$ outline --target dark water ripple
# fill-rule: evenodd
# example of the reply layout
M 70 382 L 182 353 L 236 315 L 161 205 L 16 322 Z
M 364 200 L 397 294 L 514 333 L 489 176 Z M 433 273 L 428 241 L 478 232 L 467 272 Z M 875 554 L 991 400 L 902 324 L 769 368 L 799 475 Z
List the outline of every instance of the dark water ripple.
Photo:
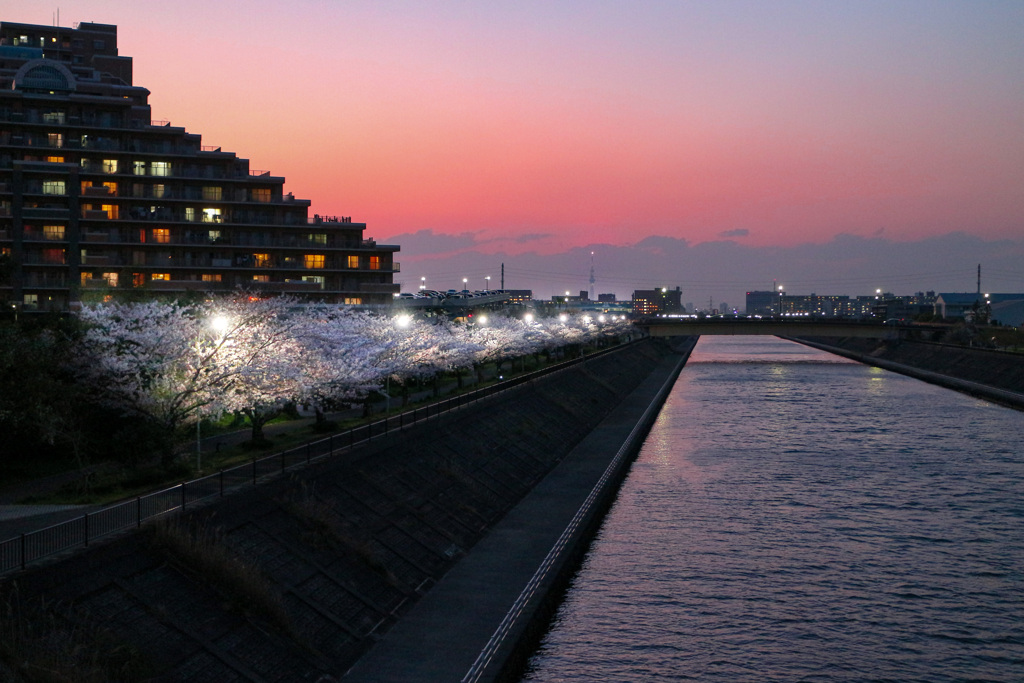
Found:
M 679 379 L 525 681 L 639 681 L 662 680 L 783 681 L 1024 681 L 1024 415 L 880 370 L 831 361 L 830 357 L 777 339 L 705 339 Z

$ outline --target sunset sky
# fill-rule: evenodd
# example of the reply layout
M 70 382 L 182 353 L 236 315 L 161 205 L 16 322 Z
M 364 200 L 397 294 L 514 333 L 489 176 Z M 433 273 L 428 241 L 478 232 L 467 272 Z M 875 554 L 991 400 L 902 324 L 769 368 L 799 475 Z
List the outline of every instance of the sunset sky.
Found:
M 135 83 L 152 90 L 153 118 L 169 120 L 287 179 L 286 189 L 313 201 L 311 212 L 351 216 L 379 241 L 400 244 L 404 287 L 413 290 L 423 276 L 442 289 L 466 277 L 497 276 L 501 263 L 541 296 L 586 288 L 592 250 L 601 290 L 628 296 L 633 288 L 663 283 L 685 289 L 684 300 L 737 299 L 742 291 L 789 280 L 792 293 L 864 293 L 878 284 L 904 294 L 918 289 L 973 290 L 976 265 L 985 255 L 992 291 L 1024 291 L 1024 2 L 1018 0 L 758 1 L 544 2 L 233 1 L 74 0 L 52 3 L 0 0 L 1 20 L 52 24 L 58 3 L 62 26 L 88 20 L 118 25 L 120 54 L 134 57 Z M 898 252 L 909 259 L 945 243 L 961 245 L 922 262 L 878 264 Z M 643 262 L 652 239 L 677 257 Z M 822 249 L 835 259 L 822 269 Z

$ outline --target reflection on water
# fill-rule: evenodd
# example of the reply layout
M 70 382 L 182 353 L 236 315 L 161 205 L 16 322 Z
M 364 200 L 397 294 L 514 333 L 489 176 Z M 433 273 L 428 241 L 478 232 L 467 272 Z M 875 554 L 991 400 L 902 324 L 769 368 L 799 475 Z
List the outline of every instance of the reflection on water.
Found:
M 1024 414 L 773 338 L 703 338 L 672 392 L 526 678 L 531 681 L 768 680 L 1024 680 L 1024 462 L 1018 445 L 1024 433 Z

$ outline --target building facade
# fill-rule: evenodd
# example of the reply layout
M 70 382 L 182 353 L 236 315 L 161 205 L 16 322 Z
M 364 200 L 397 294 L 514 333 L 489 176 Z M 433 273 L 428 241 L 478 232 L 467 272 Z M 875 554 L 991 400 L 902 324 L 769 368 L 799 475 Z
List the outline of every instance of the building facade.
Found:
M 674 289 L 663 288 L 650 290 L 635 290 L 632 295 L 632 312 L 634 316 L 651 316 L 683 313 L 684 311 L 681 301 L 681 290 L 679 286 Z
M 388 305 L 399 288 L 392 280 L 400 265 L 393 260 L 399 246 L 379 245 L 363 236 L 366 225 L 344 217 L 309 216 L 310 203 L 284 191 L 284 178 L 250 168 L 248 160 L 216 147 L 202 145 L 201 136 L 151 117 L 148 89 L 132 84 L 132 58 L 117 55 L 117 26 L 87 23 L 68 28 L 0 22 L 0 304 L 20 310 L 69 310 L 85 302 L 125 296 L 177 295 L 244 289 L 256 295 L 287 294 L 334 303 Z

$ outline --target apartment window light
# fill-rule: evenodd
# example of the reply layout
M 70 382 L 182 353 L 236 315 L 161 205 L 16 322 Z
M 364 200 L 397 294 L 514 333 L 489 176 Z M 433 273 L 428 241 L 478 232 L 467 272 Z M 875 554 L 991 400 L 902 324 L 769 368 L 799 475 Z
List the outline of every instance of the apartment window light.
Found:
M 167 194 L 167 190 L 166 185 L 162 184 L 154 184 L 152 187 L 152 196 L 155 198 L 164 198 Z
M 253 275 L 253 282 L 270 283 L 270 275 Z
M 42 259 L 45 264 L 66 264 L 66 252 L 64 249 L 56 248 L 42 249 Z
M 152 230 L 153 242 L 164 244 L 170 243 L 170 230 L 165 228 L 155 228 Z
M 118 287 L 118 280 L 119 276 L 117 272 L 103 272 L 102 277 L 108 286 L 114 288 Z
M 66 159 L 62 156 L 47 156 L 44 161 L 51 163 L 63 163 Z
M 101 169 L 103 173 L 113 174 L 118 172 L 118 159 L 103 159 L 101 165 Z
M 151 280 L 156 281 L 170 281 L 171 278 L 169 273 L 152 273 L 151 276 Z
M 369 268 L 372 270 L 379 270 L 381 266 L 381 261 L 380 257 L 376 256 L 371 256 L 370 259 Z
M 266 253 L 253 253 L 253 262 L 255 267 L 272 267 L 271 259 L 270 255 Z
M 222 282 L 222 274 L 202 274 L 201 281 L 208 282 Z
M 196 209 L 193 207 L 185 207 L 185 221 L 190 222 L 194 222 L 197 220 L 196 215 Z
M 313 244 L 327 245 L 327 235 L 322 233 L 312 233 L 308 235 L 308 241 Z
M 319 254 L 306 254 L 304 257 L 304 267 L 308 269 L 323 269 L 325 266 L 325 255 Z
M 65 226 L 59 225 L 44 225 L 43 230 L 44 238 L 47 240 L 63 240 L 65 236 Z
M 270 188 L 256 188 L 252 190 L 252 196 L 253 200 L 258 202 L 269 203 L 272 198 L 272 194 Z
M 115 220 L 119 218 L 119 205 L 105 204 L 102 206 L 102 210 L 107 214 L 107 218 L 110 219 Z
M 49 146 L 52 147 L 59 148 L 63 147 L 63 135 L 60 133 L 48 133 L 47 136 L 47 141 Z
M 155 162 L 151 162 L 151 175 L 163 177 L 170 176 L 172 167 L 170 162 L 153 161 Z
M 223 193 L 221 187 L 213 186 L 204 186 L 202 192 L 202 196 L 204 200 L 213 201 L 221 201 Z
M 221 220 L 221 210 L 217 208 L 204 208 L 202 221 L 205 222 L 215 222 L 219 223 Z
M 349 255 L 347 258 L 347 262 L 348 268 L 353 269 L 359 269 L 359 256 L 355 255 Z
M 146 175 L 146 162 L 142 161 L 134 161 L 132 170 L 133 174 L 138 176 L 142 176 Z
M 54 195 L 62 195 L 66 194 L 66 185 L 64 180 L 48 180 L 43 181 L 42 188 L 43 194 Z

